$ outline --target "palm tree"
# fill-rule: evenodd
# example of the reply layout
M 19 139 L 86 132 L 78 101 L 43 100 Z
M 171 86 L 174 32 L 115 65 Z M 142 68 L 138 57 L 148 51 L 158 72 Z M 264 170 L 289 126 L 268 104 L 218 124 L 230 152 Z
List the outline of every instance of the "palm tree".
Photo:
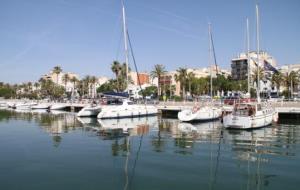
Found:
M 68 73 L 65 73 L 62 78 L 63 83 L 64 81 L 65 87 L 66 92 L 67 90 L 67 84 L 70 80 L 70 77 Z
M 166 72 L 164 65 L 158 64 L 154 66 L 154 70 L 153 71 L 152 70 L 150 74 L 152 78 L 157 78 L 158 80 L 158 99 L 161 95 L 161 86 L 160 81 L 161 83 L 161 78 Z
M 289 72 L 283 77 L 283 80 L 290 94 L 290 99 L 292 96 L 294 87 L 297 85 L 298 85 L 299 81 L 299 77 L 300 78 L 297 72 L 293 71 Z
M 72 81 L 73 85 L 72 94 L 74 95 L 75 90 L 76 86 L 76 84 L 78 81 L 78 80 L 74 75 L 70 80 L 71 83 Z
M 175 78 L 176 82 L 179 82 L 181 87 L 182 97 L 185 98 L 185 94 L 186 88 L 185 90 L 187 78 L 187 69 L 185 68 L 180 68 L 177 70 L 177 74 L 175 74 Z
M 96 95 L 95 90 L 96 92 L 95 88 L 95 85 L 97 81 L 97 77 L 93 76 L 91 76 L 90 81 L 90 82 L 92 85 L 92 97 L 95 98 L 95 93 Z
M 119 91 L 119 76 L 122 68 L 120 63 L 117 61 L 113 61 L 111 68 L 111 69 L 115 75 L 116 76 L 117 84 L 117 91 Z
M 83 83 L 84 87 L 83 85 L 84 91 L 83 92 L 87 91 L 89 97 L 90 95 L 90 81 L 91 77 L 92 76 L 88 75 L 83 79 Z
M 189 72 L 187 75 L 188 84 L 189 88 L 189 93 L 192 94 L 191 86 L 192 82 L 195 77 L 195 74 L 193 72 Z
M 257 69 L 254 70 L 254 74 L 252 76 L 253 82 L 256 82 L 258 88 L 258 80 L 257 82 L 258 78 L 258 74 L 259 72 L 259 76 L 260 80 L 264 77 L 264 73 L 262 68 L 259 68 L 259 70 L 257 73 Z
M 57 77 L 56 80 L 57 85 L 58 83 L 58 76 L 62 71 L 61 67 L 59 66 L 55 66 L 53 70 L 53 73 L 55 73 Z
M 271 79 L 272 83 L 272 85 L 275 85 L 277 90 L 277 97 L 279 94 L 280 88 L 280 84 L 281 86 L 283 79 L 283 75 L 279 72 L 277 72 L 273 74 Z

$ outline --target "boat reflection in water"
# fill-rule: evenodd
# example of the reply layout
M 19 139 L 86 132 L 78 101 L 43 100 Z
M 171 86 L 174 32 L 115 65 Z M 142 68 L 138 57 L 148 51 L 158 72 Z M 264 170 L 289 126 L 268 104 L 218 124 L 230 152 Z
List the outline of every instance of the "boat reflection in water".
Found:
M 102 134 L 106 134 L 113 133 L 118 134 L 120 133 L 124 135 L 137 136 L 141 135 L 146 134 L 149 132 L 150 127 L 154 127 L 156 125 L 157 121 L 157 116 L 153 116 L 149 117 L 130 118 L 116 119 L 106 119 L 104 120 L 98 119 L 98 121 L 101 127 L 98 131 Z

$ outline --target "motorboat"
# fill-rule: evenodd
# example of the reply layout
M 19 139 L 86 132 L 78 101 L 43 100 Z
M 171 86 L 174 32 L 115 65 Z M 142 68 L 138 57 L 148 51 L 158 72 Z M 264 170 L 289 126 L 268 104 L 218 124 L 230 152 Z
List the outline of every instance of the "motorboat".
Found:
M 273 121 L 277 123 L 278 117 L 278 113 L 270 106 L 257 102 L 258 103 L 246 103 L 236 104 L 234 108 L 233 113 L 226 115 L 223 118 L 223 123 L 225 128 L 244 129 L 252 129 L 264 127 L 272 124 Z
M 135 104 L 131 101 L 127 99 L 124 99 L 121 105 L 110 105 L 102 106 L 102 108 L 97 117 L 99 119 L 104 119 L 123 118 L 130 118 L 137 117 L 150 116 L 157 115 L 158 111 L 156 107 L 152 105 L 142 104 Z
M 35 105 L 30 108 L 32 109 L 49 109 L 51 105 L 46 103 L 41 103 L 36 105 Z
M 210 121 L 215 120 L 220 118 L 222 114 L 222 110 L 220 108 L 212 106 L 205 106 L 201 107 L 198 105 L 196 105 L 192 108 L 183 110 L 178 113 L 178 119 L 183 122 L 187 122 L 206 121 Z
M 64 110 L 68 107 L 67 104 L 63 103 L 56 103 L 50 106 L 50 110 Z
M 97 116 L 101 110 L 101 107 L 100 106 L 90 105 L 88 106 L 87 106 L 83 108 L 78 112 L 77 116 L 80 117 L 97 117 Z
M 16 108 L 15 105 L 16 107 L 16 103 L 14 102 L 8 102 L 6 103 L 9 109 L 10 108 Z
M 19 103 L 15 105 L 15 108 L 19 110 L 22 110 L 27 109 L 25 110 L 30 109 L 31 109 L 33 105 L 34 106 L 38 104 L 37 103 L 29 102 L 22 102 L 24 103 Z

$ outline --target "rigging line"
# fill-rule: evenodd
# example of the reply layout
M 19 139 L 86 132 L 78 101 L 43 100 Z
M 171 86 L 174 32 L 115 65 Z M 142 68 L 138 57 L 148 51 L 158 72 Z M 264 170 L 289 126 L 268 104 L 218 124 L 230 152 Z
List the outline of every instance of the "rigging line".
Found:
M 221 144 L 221 140 L 223 136 L 223 130 L 221 127 L 219 138 L 218 148 L 217 155 L 217 159 L 215 171 L 214 175 L 214 179 L 212 187 L 212 189 L 214 189 L 214 185 L 215 185 L 217 181 L 216 177 L 217 179 L 217 173 L 219 164 L 220 152 Z
M 129 189 L 131 189 L 132 182 L 135 175 L 135 170 L 136 166 L 139 156 L 139 155 L 141 148 L 144 135 L 143 132 L 140 139 L 140 140 L 138 149 L 136 155 L 136 160 L 135 158 L 132 170 L 132 174 L 129 180 Z
M 216 68 L 216 74 L 218 75 L 217 61 L 216 56 L 215 50 L 214 43 L 212 35 L 213 35 L 211 30 L 211 37 L 210 35 L 211 39 L 212 47 L 214 59 L 214 61 Z
M 137 66 L 136 61 L 133 50 L 131 40 L 129 35 L 128 28 L 127 31 L 126 31 L 128 39 L 130 51 L 131 53 L 134 65 L 137 75 L 137 79 L 139 84 L 139 86 L 141 90 L 143 98 L 143 100 L 145 99 L 143 90 L 141 84 L 140 80 L 139 73 Z M 145 108 L 147 109 L 146 105 L 145 103 Z

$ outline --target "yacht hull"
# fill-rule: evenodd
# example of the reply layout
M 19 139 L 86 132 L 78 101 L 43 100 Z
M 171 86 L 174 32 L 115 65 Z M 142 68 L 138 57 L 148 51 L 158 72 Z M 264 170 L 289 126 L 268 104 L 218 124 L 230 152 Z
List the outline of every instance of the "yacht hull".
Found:
M 202 122 L 216 120 L 220 118 L 222 114 L 222 113 L 221 109 L 216 108 L 204 107 L 196 111 L 192 109 L 184 110 L 178 113 L 178 119 L 183 122 Z
M 80 117 L 96 117 L 99 113 L 101 111 L 101 107 L 95 107 L 87 106 L 89 107 L 84 107 L 83 109 L 78 112 L 77 116 Z
M 152 116 L 157 115 L 158 111 L 156 107 L 152 106 L 144 105 L 130 105 L 124 106 L 120 105 L 122 106 L 104 106 L 101 111 L 98 115 L 97 118 L 100 119 L 109 119 L 124 118 L 143 117 L 148 116 Z
M 273 120 L 273 117 L 274 113 L 270 113 L 270 114 L 254 116 L 236 116 L 231 114 L 223 117 L 223 122 L 225 128 L 238 129 L 252 129 L 261 128 L 272 124 Z

